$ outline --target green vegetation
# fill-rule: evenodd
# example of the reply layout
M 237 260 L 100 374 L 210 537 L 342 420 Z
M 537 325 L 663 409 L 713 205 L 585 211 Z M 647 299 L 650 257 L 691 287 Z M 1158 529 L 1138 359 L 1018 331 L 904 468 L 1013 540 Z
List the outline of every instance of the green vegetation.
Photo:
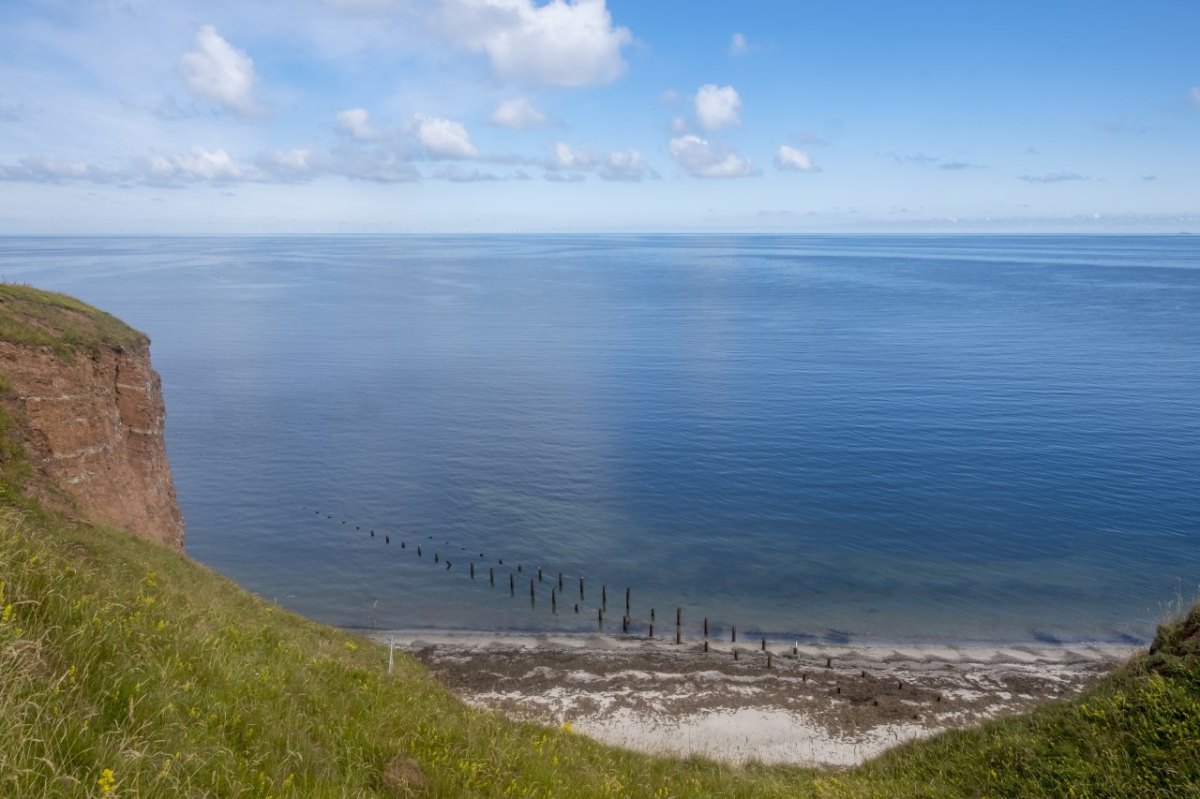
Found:
M 1200 797 L 1200 607 L 1162 627 L 1155 645 L 1085 696 L 1021 716 L 907 745 L 853 771 L 727 766 L 697 759 L 654 758 L 608 748 L 566 730 L 519 724 L 463 706 L 410 658 L 399 656 L 396 672 L 387 674 L 384 647 L 282 611 L 192 561 L 118 531 L 89 525 L 42 508 L 29 497 L 55 490 L 41 485 L 22 448 L 25 428 L 18 401 L 0 396 L 0 797 L 251 797 L 496 796 L 551 797 L 635 796 L 992 797 Z M 58 296 L 4 285 L 0 290 L 0 338 L 70 348 L 141 343 L 145 339 L 105 314 Z
M 1200 796 L 1200 608 L 1162 630 L 1155 654 L 1141 657 L 1082 699 L 1046 707 L 1032 714 L 907 745 L 855 771 L 837 772 L 758 767 L 741 769 L 702 761 L 653 758 L 609 749 L 570 732 L 519 724 L 462 706 L 408 657 L 389 676 L 384 647 L 284 612 L 186 559 L 116 531 L 77 527 L 61 520 L 32 520 L 11 506 L 0 510 L 0 760 L 0 796 L 508 796 Z
M 104 345 L 121 348 L 134 348 L 145 346 L 148 338 L 111 315 L 68 296 L 21 285 L 0 283 L 0 340 L 51 348 L 60 357 L 69 361 L 80 350 L 95 355 Z

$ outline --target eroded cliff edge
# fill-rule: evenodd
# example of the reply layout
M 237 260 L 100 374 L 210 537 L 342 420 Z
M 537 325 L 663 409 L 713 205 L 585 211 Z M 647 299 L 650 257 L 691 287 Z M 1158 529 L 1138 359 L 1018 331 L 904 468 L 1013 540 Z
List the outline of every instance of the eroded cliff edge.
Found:
M 181 552 L 184 544 L 184 526 L 165 450 L 164 433 L 165 411 L 159 377 L 151 365 L 148 338 L 109 315 L 66 296 L 20 286 L 0 285 L 0 379 L 6 411 L 13 416 L 31 478 L 25 489 L 41 498 L 74 504 L 79 513 Z

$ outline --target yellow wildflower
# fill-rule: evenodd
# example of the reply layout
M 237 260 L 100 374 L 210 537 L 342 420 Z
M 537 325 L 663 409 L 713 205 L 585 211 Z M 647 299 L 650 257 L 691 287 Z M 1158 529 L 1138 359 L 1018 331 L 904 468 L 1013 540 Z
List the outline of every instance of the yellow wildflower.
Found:
M 102 796 L 107 796 L 112 795 L 115 791 L 116 779 L 112 769 L 107 768 L 102 771 L 101 775 L 97 782 Z

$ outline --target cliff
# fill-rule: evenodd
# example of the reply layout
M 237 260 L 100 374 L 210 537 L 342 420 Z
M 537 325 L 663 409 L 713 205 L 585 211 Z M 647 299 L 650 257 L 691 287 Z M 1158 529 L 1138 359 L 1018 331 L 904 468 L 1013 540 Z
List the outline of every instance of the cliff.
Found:
M 95 521 L 109 524 L 177 551 L 184 549 L 184 527 L 167 458 L 163 436 L 165 412 L 159 377 L 151 365 L 148 338 L 109 315 L 66 296 L 20 286 L 0 285 L 0 388 L 4 389 L 3 406 L 13 421 L 6 434 L 18 437 L 24 463 L 6 459 L 0 467 L 11 473 L 23 466 L 28 473 L 20 488 L 44 502 L 68 506 Z

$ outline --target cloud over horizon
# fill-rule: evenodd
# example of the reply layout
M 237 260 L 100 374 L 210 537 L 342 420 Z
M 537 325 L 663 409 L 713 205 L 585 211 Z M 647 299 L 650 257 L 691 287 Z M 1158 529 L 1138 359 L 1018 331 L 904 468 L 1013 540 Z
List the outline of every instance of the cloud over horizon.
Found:
M 196 35 L 194 49 L 184 54 L 178 62 L 183 78 L 188 87 L 199 96 L 217 103 L 226 109 L 240 116 L 249 117 L 262 115 L 264 110 L 252 95 L 256 78 L 253 61 L 246 53 L 235 48 L 219 35 L 213 25 L 201 25 Z
M 725 148 L 714 146 L 707 140 L 693 134 L 688 134 L 670 140 L 669 145 L 670 152 L 689 175 L 704 178 L 732 178 L 748 176 L 754 171 L 750 161 Z
M 699 89 L 693 100 L 697 119 L 701 127 L 710 130 L 741 125 L 739 114 L 742 103 L 737 91 L 731 86 L 719 87 L 714 84 L 704 84 Z
M 450 39 L 466 49 L 486 54 L 494 75 L 504 80 L 543 86 L 580 87 L 610 83 L 623 75 L 628 66 L 620 52 L 634 40 L 628 28 L 615 26 L 604 0 L 554 0 L 538 6 L 531 0 L 444 0 L 441 12 L 441 28 Z

